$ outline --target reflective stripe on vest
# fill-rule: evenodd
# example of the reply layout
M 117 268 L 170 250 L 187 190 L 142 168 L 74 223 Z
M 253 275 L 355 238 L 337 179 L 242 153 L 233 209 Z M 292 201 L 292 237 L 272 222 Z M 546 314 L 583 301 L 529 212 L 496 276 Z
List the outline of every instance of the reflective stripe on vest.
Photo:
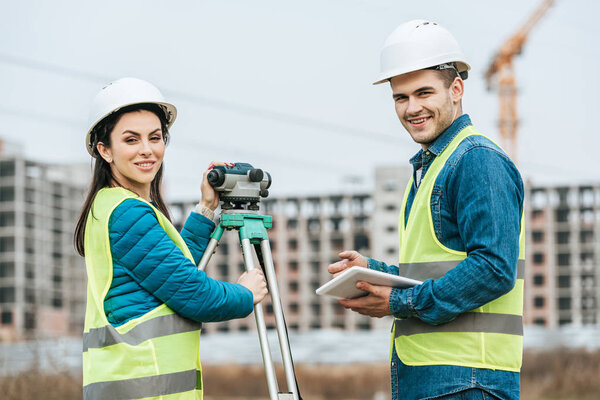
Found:
M 119 334 L 115 328 L 111 325 L 91 329 L 83 335 L 83 351 L 87 351 L 90 348 L 99 348 L 108 346 L 119 343 L 125 343 L 135 346 L 151 338 L 186 332 L 195 331 L 201 329 L 202 325 L 201 323 L 189 320 L 181 317 L 175 314 L 171 314 L 154 318 L 140 324 L 124 334 Z
M 202 398 L 202 382 L 199 349 L 201 324 L 179 316 L 164 303 L 143 315 L 117 327 L 111 326 L 105 315 L 104 300 L 112 282 L 112 259 L 108 229 L 108 223 L 113 210 L 126 199 L 134 198 L 140 201 L 145 201 L 124 188 L 104 188 L 96 194 L 86 225 L 85 240 L 86 268 L 88 279 L 86 315 L 83 342 L 83 388 L 84 400 L 158 398 L 162 400 L 197 400 Z M 182 238 L 167 218 L 150 204 L 160 225 L 186 257 L 193 261 L 193 257 Z
M 399 275 L 413 279 L 423 281 L 427 279 L 437 279 L 445 275 L 449 271 L 458 265 L 462 260 L 454 260 L 452 261 L 431 262 L 413 263 L 399 263 Z M 525 260 L 518 260 L 517 265 L 517 279 L 523 279 L 524 277 Z
M 90 384 L 84 387 L 83 392 L 83 398 L 119 400 L 126 400 L 131 399 L 132 392 L 139 398 L 158 396 L 164 396 L 177 393 L 188 392 L 196 389 L 201 390 L 201 382 L 200 371 L 191 370 L 162 375 L 105 382 L 98 382 Z
M 519 242 L 519 260 L 515 266 L 516 282 L 514 288 L 504 295 L 476 309 L 459 315 L 452 321 L 436 325 L 428 324 L 415 317 L 394 320 L 392 339 L 399 358 L 405 365 L 453 365 L 514 371 L 520 371 L 522 355 L 522 326 L 524 262 L 524 221 L 522 213 Z M 468 257 L 466 253 L 447 248 L 438 240 L 433 223 L 430 202 L 436 180 L 450 156 L 464 139 L 472 135 L 480 135 L 469 125 L 455 137 L 441 154 L 435 158 L 422 180 L 415 196 L 409 217 L 405 225 L 405 213 L 408 196 L 412 185 L 412 179 L 408 182 L 399 218 L 399 275 L 422 281 L 441 278 Z
M 459 315 L 452 321 L 438 325 L 432 325 L 424 322 L 416 318 L 410 318 L 402 320 L 398 319 L 394 320 L 394 329 L 395 337 L 436 332 L 473 332 L 496 333 L 515 335 L 523 335 L 523 317 L 518 315 L 491 313 L 468 312 Z

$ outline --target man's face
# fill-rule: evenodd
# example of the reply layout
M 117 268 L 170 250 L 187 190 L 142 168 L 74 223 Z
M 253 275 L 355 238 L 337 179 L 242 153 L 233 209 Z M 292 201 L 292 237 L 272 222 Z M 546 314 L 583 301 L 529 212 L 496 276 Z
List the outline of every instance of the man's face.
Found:
M 431 70 L 419 70 L 394 77 L 390 79 L 396 112 L 402 124 L 415 142 L 419 143 L 425 149 L 446 129 L 451 125 L 453 121 L 461 115 L 462 110 L 460 101 L 464 90 L 463 81 L 457 77 L 448 89 L 437 71 Z

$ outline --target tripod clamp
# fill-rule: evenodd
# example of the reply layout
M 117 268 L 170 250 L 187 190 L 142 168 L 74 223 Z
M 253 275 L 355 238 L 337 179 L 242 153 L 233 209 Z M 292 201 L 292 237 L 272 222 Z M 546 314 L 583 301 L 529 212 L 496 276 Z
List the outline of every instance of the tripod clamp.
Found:
M 275 370 L 267 337 L 267 332 L 261 303 L 254 305 L 254 311 L 270 398 L 270 400 L 301 400 L 299 393 L 289 342 L 287 328 L 285 321 L 276 278 L 274 265 L 267 230 L 272 227 L 272 217 L 255 213 L 247 210 L 223 210 L 219 223 L 211 235 L 211 238 L 203 255 L 198 265 L 199 270 L 204 270 L 216 248 L 225 230 L 238 230 L 246 271 L 250 271 L 256 268 L 252 254 L 252 245 L 256 250 L 257 256 L 265 273 L 271 299 L 286 380 L 288 392 L 284 393 L 279 391 Z

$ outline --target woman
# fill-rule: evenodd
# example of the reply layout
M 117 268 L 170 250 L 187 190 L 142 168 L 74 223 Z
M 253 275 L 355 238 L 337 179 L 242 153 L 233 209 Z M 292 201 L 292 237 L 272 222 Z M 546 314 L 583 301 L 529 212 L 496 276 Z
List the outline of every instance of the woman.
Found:
M 165 101 L 157 88 L 147 82 L 132 78 L 124 78 L 107 85 L 97 95 L 93 104 L 92 122 L 86 140 L 88 152 L 95 158 L 94 172 L 89 192 L 77 224 L 74 239 L 78 252 L 85 257 L 88 280 L 86 316 L 83 341 L 84 399 L 118 399 L 157 398 L 164 399 L 202 399 L 202 382 L 199 358 L 199 341 L 201 322 L 228 320 L 248 316 L 267 293 L 265 279 L 260 269 L 244 273 L 236 284 L 213 280 L 196 268 L 214 228 L 213 213 L 218 204 L 218 196 L 207 182 L 205 171 L 201 186 L 202 199 L 188 218 L 180 235 L 170 222 L 169 214 L 161 193 L 162 163 L 169 135 L 168 130 L 175 120 L 176 108 Z

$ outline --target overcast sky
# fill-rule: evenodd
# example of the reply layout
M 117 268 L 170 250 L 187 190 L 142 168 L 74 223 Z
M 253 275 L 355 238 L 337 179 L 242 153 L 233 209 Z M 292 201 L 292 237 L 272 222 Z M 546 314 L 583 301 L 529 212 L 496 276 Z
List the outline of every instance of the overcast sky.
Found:
M 379 52 L 386 37 L 398 24 L 414 18 L 432 19 L 454 33 L 472 66 L 463 104 L 478 130 L 499 141 L 497 93 L 486 91 L 483 74 L 495 51 L 528 17 L 542 0 L 401 1 L 397 0 L 211 1 L 12 1 L 2 0 L 3 22 L 0 26 L 0 137 L 9 142 L 21 143 L 28 158 L 53 162 L 86 162 L 90 159 L 83 145 L 91 99 L 105 83 L 128 75 L 152 81 L 179 110 L 166 158 L 167 196 L 172 199 L 197 199 L 201 174 L 211 160 L 243 161 L 268 170 L 274 176 L 272 195 L 323 193 L 371 188 L 374 166 L 403 165 L 419 148 L 403 129 L 394 112 L 390 89 L 386 85 L 372 86 L 379 69 Z M 600 135 L 596 128 L 600 106 L 598 66 L 600 62 L 599 29 L 600 2 L 589 0 L 558 0 L 532 32 L 516 65 L 520 116 L 519 159 L 523 177 L 539 183 L 600 182 Z M 361 183 L 352 183 L 350 177 L 361 177 Z

